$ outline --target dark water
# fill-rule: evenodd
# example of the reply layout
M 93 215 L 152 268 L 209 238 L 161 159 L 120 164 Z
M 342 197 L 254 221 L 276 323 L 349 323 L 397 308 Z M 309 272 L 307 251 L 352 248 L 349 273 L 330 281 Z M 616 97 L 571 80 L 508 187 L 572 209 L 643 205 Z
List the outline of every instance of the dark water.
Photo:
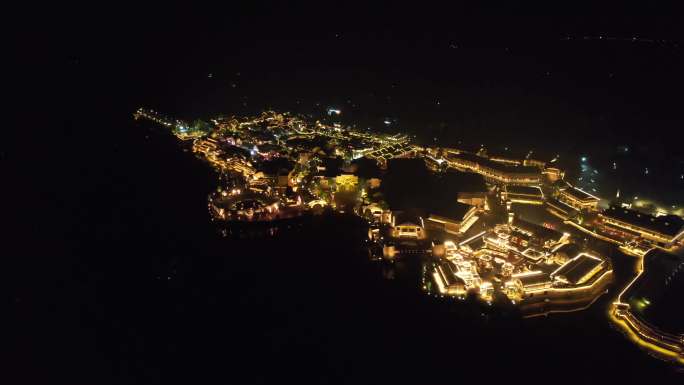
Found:
M 186 50 L 191 44 L 179 38 L 177 49 L 187 48 L 177 59 L 157 59 L 176 45 L 166 42 L 159 48 L 143 44 L 79 57 L 78 52 L 58 52 L 64 59 L 54 70 L 59 73 L 30 97 L 50 99 L 54 107 L 46 112 L 28 108 L 22 126 L 31 140 L 12 142 L 1 153 L 14 183 L 6 192 L 11 222 L 6 279 L 11 285 L 13 333 L 10 383 L 285 383 L 456 382 L 468 379 L 487 382 L 524 378 L 529 382 L 649 379 L 660 384 L 681 382 L 682 375 L 638 349 L 608 325 L 604 308 L 614 291 L 585 312 L 527 320 L 505 318 L 486 322 L 463 306 L 438 305 L 418 291 L 417 262 L 407 262 L 388 281 L 358 245 L 364 235 L 353 219 L 321 218 L 313 227 L 276 239 L 222 239 L 208 221 L 206 198 L 216 179 L 206 166 L 181 149 L 170 135 L 133 122 L 130 113 L 142 104 L 187 119 L 219 113 L 255 112 L 267 106 L 306 111 L 320 101 L 321 106 L 346 104 L 348 99 L 362 107 L 351 116 L 370 125 L 389 115 L 427 139 L 439 135 L 452 144 L 460 140 L 526 144 L 520 132 L 549 147 L 559 142 L 555 136 L 546 137 L 549 127 L 572 133 L 565 145 L 572 149 L 595 134 L 607 146 L 643 140 L 645 136 L 617 137 L 623 122 L 633 131 L 652 114 L 667 113 L 658 123 L 652 142 L 664 151 L 679 146 L 668 139 L 679 121 L 671 100 L 653 91 L 650 99 L 638 97 L 643 92 L 678 86 L 682 79 L 666 82 L 679 60 L 627 53 L 638 61 L 619 60 L 611 52 L 603 66 L 632 62 L 624 74 L 633 76 L 641 66 L 654 62 L 666 70 L 649 70 L 634 92 L 623 94 L 633 82 L 629 78 L 618 88 L 592 86 L 601 75 L 580 56 L 553 54 L 547 59 L 548 46 L 528 49 L 510 59 L 501 45 L 473 48 L 455 57 L 442 51 L 437 40 L 427 45 L 393 43 L 389 37 L 360 49 L 353 44 L 317 51 L 328 65 L 289 53 L 306 51 L 310 42 L 235 50 Z M 547 69 L 562 76 L 548 84 L 544 78 Z M 606 96 L 623 95 L 609 102 L 609 114 L 602 113 Z M 567 66 L 549 67 L 567 57 L 575 57 Z M 570 73 L 571 66 L 584 63 L 581 72 Z M 640 101 L 650 113 L 636 113 Z M 404 91 L 392 91 L 395 80 Z M 278 67 L 270 59 L 282 58 Z M 240 64 L 250 54 L 249 65 Z

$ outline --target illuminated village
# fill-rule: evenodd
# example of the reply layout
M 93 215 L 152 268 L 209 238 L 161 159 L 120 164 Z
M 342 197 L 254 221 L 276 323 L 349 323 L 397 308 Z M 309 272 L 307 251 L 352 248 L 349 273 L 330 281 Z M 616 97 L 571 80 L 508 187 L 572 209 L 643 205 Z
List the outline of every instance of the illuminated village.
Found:
M 684 279 L 684 219 L 670 213 L 645 213 L 633 209 L 629 204 L 611 203 L 564 181 L 565 172 L 550 161 L 535 159 L 529 154 L 518 158 L 485 150 L 417 146 L 409 135 L 380 133 L 343 126 L 336 121 L 341 111 L 330 107 L 325 115 L 313 122 L 305 117 L 269 111 L 251 118 L 221 118 L 189 124 L 147 109 L 136 110 L 135 119 L 148 119 L 169 128 L 187 147 L 218 171 L 220 186 L 208 196 L 208 209 L 213 221 L 221 223 L 254 223 L 284 221 L 329 211 L 358 215 L 368 221 L 369 254 L 373 259 L 390 263 L 419 253 L 424 259 L 423 291 L 428 295 L 459 300 L 475 295 L 488 304 L 501 295 L 520 308 L 525 317 L 586 309 L 606 292 L 613 282 L 612 260 L 593 245 L 600 241 L 640 260 L 640 271 L 619 294 L 608 311 L 611 320 L 635 342 L 665 358 L 684 364 L 684 332 L 680 322 L 665 316 L 678 304 L 675 292 L 681 290 Z

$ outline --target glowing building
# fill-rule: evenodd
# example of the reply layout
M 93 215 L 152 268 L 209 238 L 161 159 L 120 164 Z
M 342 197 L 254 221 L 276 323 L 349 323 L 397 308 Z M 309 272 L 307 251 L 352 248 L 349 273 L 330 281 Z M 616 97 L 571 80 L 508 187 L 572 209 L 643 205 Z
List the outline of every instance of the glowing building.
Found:
M 587 253 L 581 253 L 569 260 L 549 275 L 556 283 L 565 284 L 576 286 L 581 285 L 587 282 L 599 272 L 607 265 L 607 261 L 603 259 L 593 256 Z
M 501 193 L 502 200 L 514 203 L 542 205 L 544 201 L 544 195 L 541 189 L 537 186 L 505 185 Z
M 512 275 L 510 280 L 506 284 L 509 297 L 524 300 L 528 303 L 538 299 L 551 300 L 559 300 L 565 303 L 580 302 L 589 302 L 601 294 L 612 279 L 612 267 L 607 260 L 585 253 L 580 253 L 550 273 L 539 270 L 523 272 Z
M 399 211 L 397 212 L 392 212 L 391 221 L 392 228 L 391 235 L 395 238 L 404 238 L 422 240 L 426 238 L 426 234 L 422 218 L 414 214 L 406 212 Z
M 433 274 L 433 278 L 437 286 L 440 293 L 455 296 L 461 296 L 467 293 L 465 281 L 457 275 L 456 266 L 449 262 L 442 262 L 437 265 Z
M 542 290 L 550 288 L 552 284 L 552 281 L 548 274 L 541 271 L 530 271 L 512 275 L 510 280 L 508 282 L 509 291 L 514 297 L 517 293 L 518 298 L 525 298 L 531 291 Z M 511 288 L 515 288 L 515 290 L 511 290 Z
M 542 175 L 539 167 L 529 166 L 525 166 L 509 165 L 494 161 L 487 158 L 472 154 L 460 152 L 449 151 L 445 157 L 445 159 L 451 167 L 463 170 L 470 171 L 483 175 L 486 179 L 496 183 L 524 185 L 540 185 Z
M 620 207 L 614 205 L 598 215 L 604 224 L 615 230 L 623 232 L 627 238 L 635 234 L 643 238 L 654 242 L 658 245 L 664 247 L 669 247 L 676 243 L 681 242 L 684 237 L 684 219 L 674 215 L 661 216 L 657 217 L 629 209 Z
M 586 192 L 569 184 L 567 184 L 558 189 L 558 200 L 578 210 L 597 211 L 600 198 Z
M 457 202 L 454 203 L 442 209 L 436 209 L 430 210 L 430 213 L 426 221 L 426 226 L 447 232 L 447 233 L 458 234 L 466 232 L 478 219 L 476 207 Z

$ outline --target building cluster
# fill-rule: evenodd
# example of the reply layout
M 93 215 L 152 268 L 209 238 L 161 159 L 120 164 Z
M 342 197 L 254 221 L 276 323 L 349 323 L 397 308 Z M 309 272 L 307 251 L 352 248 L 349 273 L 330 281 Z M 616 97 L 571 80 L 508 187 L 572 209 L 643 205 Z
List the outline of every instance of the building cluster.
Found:
M 660 248 L 670 250 L 684 245 L 684 220 L 680 217 L 673 215 L 654 216 L 624 207 L 610 206 L 603 210 L 599 207 L 602 199 L 563 180 L 564 172 L 558 168 L 550 167 L 544 162 L 528 158 L 518 159 L 509 156 L 489 155 L 483 150 L 474 153 L 456 149 L 443 149 L 440 157 L 434 152 L 426 156 L 426 160 L 433 170 L 447 167 L 480 174 L 500 191 L 500 197 L 511 209 L 511 204 L 524 204 L 543 205 L 548 212 L 559 218 L 564 222 L 598 238 L 620 245 L 624 252 L 641 256 L 652 248 Z
M 583 250 L 568 236 L 540 226 L 514 218 L 510 223 L 498 225 L 459 242 L 447 241 L 435 247 L 434 255 L 436 259 L 432 275 L 438 294 L 464 297 L 469 291 L 478 294 L 485 300 L 491 300 L 494 292 L 503 294 L 513 301 L 522 305 L 553 301 L 561 302 L 565 305 L 583 305 L 592 301 L 603 292 L 612 279 L 612 269 L 610 261 L 594 252 Z M 472 277 L 467 281 L 464 277 Z
M 214 138 L 207 138 L 205 139 L 196 139 L 193 143 L 193 152 L 203 155 L 206 160 L 213 166 L 222 172 L 232 172 L 242 175 L 246 178 L 251 178 L 256 172 L 250 160 L 249 153 L 245 154 L 244 150 L 238 147 L 222 144 Z
M 415 155 L 415 149 L 409 142 L 407 137 L 403 136 L 391 136 L 392 140 L 381 147 L 369 152 L 364 155 L 371 159 L 377 160 L 381 165 L 385 165 L 389 159 L 405 157 Z
M 209 196 L 210 213 L 214 219 L 232 221 L 266 221 L 292 217 L 327 207 L 358 212 L 363 204 L 371 200 L 366 190 L 378 189 L 381 180 L 379 173 L 388 160 L 401 157 L 413 157 L 415 153 L 404 135 L 377 134 L 342 126 L 337 123 L 317 121 L 311 124 L 304 117 L 267 111 L 257 116 L 244 118 L 222 117 L 211 120 L 212 126 L 207 130 L 199 130 L 180 121 L 175 121 L 149 110 L 141 109 L 135 112 L 135 118 L 146 118 L 170 128 L 181 140 L 192 139 L 192 151 L 212 166 L 221 177 L 221 186 Z
M 342 111 L 330 107 L 325 118 L 312 122 L 303 116 L 267 111 L 252 117 L 219 117 L 207 123 L 198 120 L 190 124 L 141 107 L 134 114 L 135 118 L 150 120 L 170 129 L 178 138 L 192 144 L 191 151 L 211 165 L 219 176 L 219 187 L 208 195 L 208 209 L 214 221 L 264 222 L 292 218 L 329 209 L 357 214 L 368 220 L 371 255 L 391 261 L 413 253 L 428 256 L 424 289 L 437 295 L 463 298 L 472 292 L 489 302 L 501 294 L 522 307 L 544 312 L 573 310 L 594 302 L 612 280 L 611 260 L 576 243 L 572 235 L 523 220 L 512 207 L 537 208 L 559 219 L 561 223 L 589 235 L 619 245 L 624 252 L 644 258 L 643 270 L 617 299 L 612 314 L 636 339 L 682 357 L 682 331 L 662 321 L 661 316 L 672 306 L 672 288 L 681 288 L 683 263 L 666 252 L 684 247 L 684 219 L 673 215 L 649 215 L 626 206 L 606 205 L 600 198 L 564 181 L 564 171 L 527 155 L 522 157 L 489 153 L 483 149 L 473 152 L 452 148 L 418 147 L 406 135 L 377 133 L 345 126 L 338 121 Z
M 395 227 L 395 233 L 402 238 L 435 230 L 453 234 L 463 233 L 475 223 L 480 213 L 489 210 L 488 193 L 495 190 L 510 212 L 512 204 L 539 205 L 564 222 L 598 238 L 618 244 L 628 253 L 642 256 L 652 248 L 670 249 L 684 245 L 684 221 L 675 215 L 653 216 L 624 207 L 611 206 L 604 210 L 600 208 L 601 199 L 563 180 L 564 172 L 543 161 L 530 158 L 531 152 L 523 157 L 489 153 L 482 148 L 477 153 L 453 148 L 419 147 L 413 144 L 408 136 L 399 134 L 382 134 L 341 125 L 338 120 L 342 112 L 333 108 L 328 109 L 328 116 L 313 123 L 303 116 L 267 111 L 253 117 L 220 117 L 212 120 L 210 125 L 200 121 L 190 124 L 167 117 L 153 110 L 140 108 L 134 114 L 136 119 L 148 119 L 171 129 L 182 140 L 193 140 L 192 150 L 212 165 L 220 174 L 238 174 L 245 180 L 237 185 L 244 191 L 254 190 L 264 194 L 276 194 L 278 200 L 337 207 L 363 214 L 367 211 L 384 211 L 385 223 Z M 425 189 L 450 190 L 457 195 L 449 204 L 429 204 L 432 198 L 416 196 L 416 204 L 397 203 L 388 198 L 392 193 L 378 190 L 384 171 L 396 159 L 419 159 L 432 173 L 444 175 L 451 171 L 479 175 L 487 185 L 474 191 L 446 186 L 427 187 L 428 182 L 423 183 Z M 267 170 L 266 163 L 284 158 L 290 163 L 273 170 Z M 394 184 L 391 188 L 407 195 L 417 195 L 411 188 Z M 344 181 L 344 175 L 353 175 L 361 179 L 353 186 Z M 406 184 L 418 183 L 406 175 Z M 368 173 L 368 162 L 374 169 Z

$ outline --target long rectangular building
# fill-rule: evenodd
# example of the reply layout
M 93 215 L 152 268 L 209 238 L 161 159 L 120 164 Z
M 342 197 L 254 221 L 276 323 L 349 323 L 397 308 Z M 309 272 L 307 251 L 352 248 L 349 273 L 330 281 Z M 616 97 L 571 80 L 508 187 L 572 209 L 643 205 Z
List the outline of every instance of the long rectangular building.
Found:
M 504 186 L 503 190 L 501 193 L 502 199 L 508 201 L 515 203 L 530 204 L 535 204 L 542 205 L 544 200 L 544 195 L 542 191 L 539 187 L 535 186 L 514 185 L 510 186 Z
M 431 210 L 427 219 L 427 222 L 438 229 L 449 233 L 456 234 L 463 233 L 469 229 L 478 218 L 475 214 L 477 213 L 477 207 L 458 202 L 454 202 L 452 205 L 443 208 L 439 210 L 435 209 Z
M 551 274 L 551 278 L 567 284 L 580 285 L 588 281 L 600 271 L 601 271 L 606 263 L 603 259 L 596 257 L 586 253 L 581 253 L 561 266 Z
M 661 246 L 668 247 L 675 243 L 684 239 L 684 219 L 674 215 L 670 215 L 657 217 L 632 210 L 613 205 L 598 215 L 605 224 L 611 225 L 619 228 L 639 234 L 641 237 L 655 242 Z
M 450 167 L 475 172 L 482 175 L 487 179 L 494 182 L 507 184 L 528 185 L 537 185 L 541 183 L 542 177 L 541 170 L 537 167 L 529 166 L 509 165 L 498 162 L 473 154 L 461 152 L 449 151 L 445 157 Z
M 578 210 L 597 211 L 600 198 L 597 197 L 571 185 L 567 184 L 567 185 L 559 189 L 558 196 L 558 200 Z

